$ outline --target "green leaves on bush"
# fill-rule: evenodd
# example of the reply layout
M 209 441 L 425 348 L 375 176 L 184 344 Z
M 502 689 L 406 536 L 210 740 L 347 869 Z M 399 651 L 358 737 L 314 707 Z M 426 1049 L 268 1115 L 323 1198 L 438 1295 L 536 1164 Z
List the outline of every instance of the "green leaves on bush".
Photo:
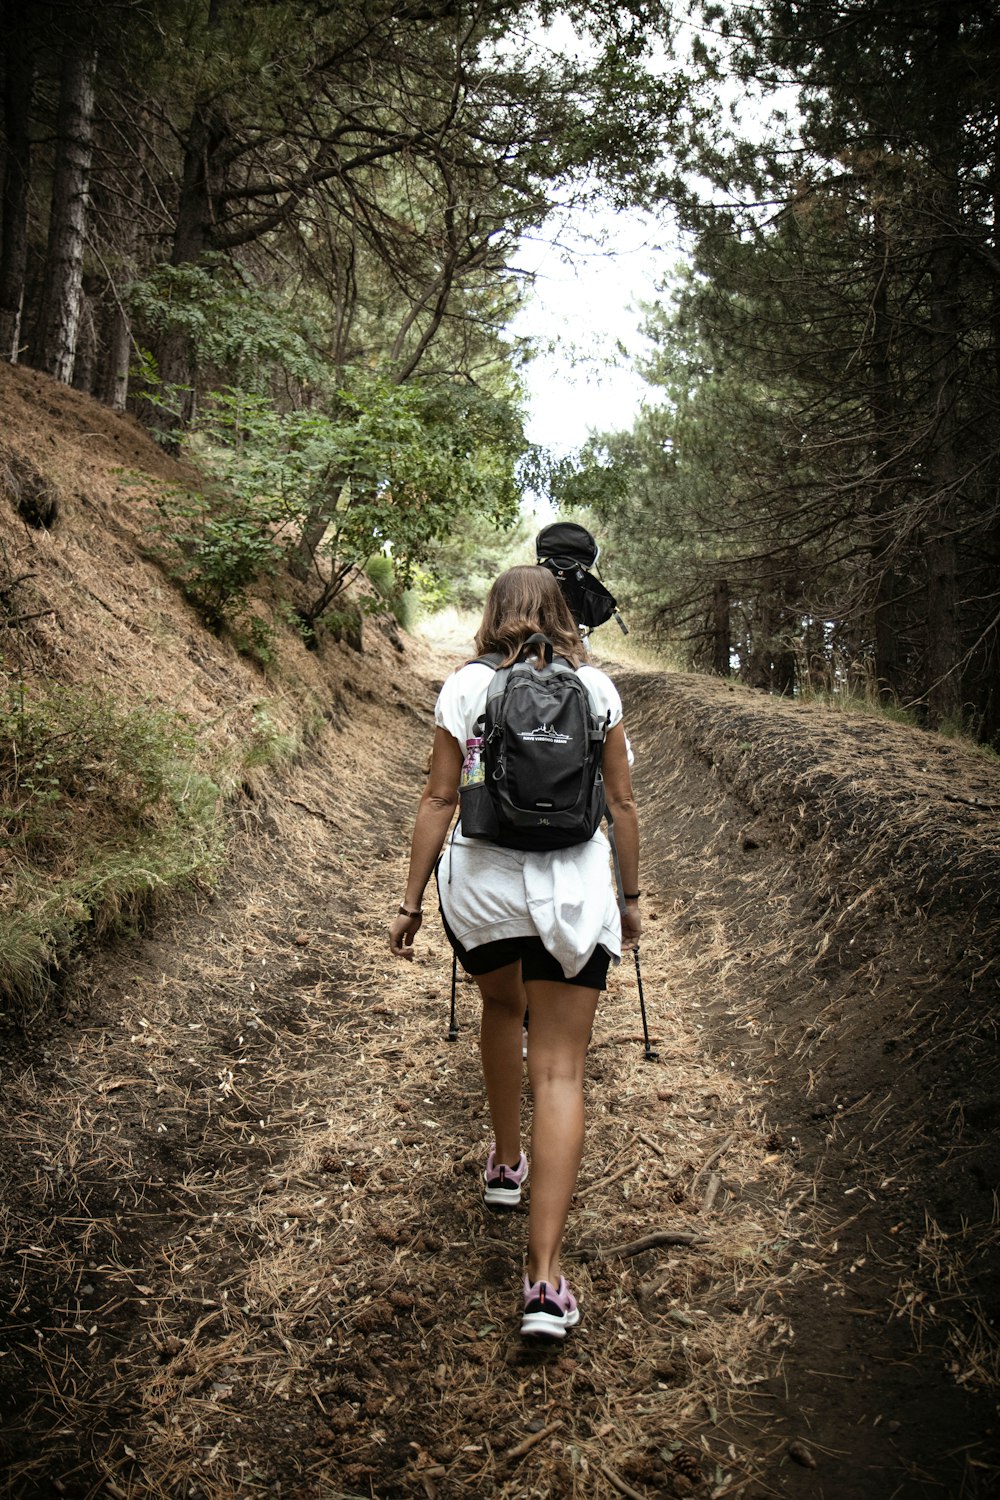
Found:
M 166 490 L 156 500 L 163 520 L 161 535 L 166 548 L 160 547 L 159 554 L 207 625 L 218 630 L 239 620 L 249 609 L 248 589 L 257 579 L 280 561 L 284 554 L 274 508 L 231 494 L 205 495 Z
M 249 591 L 256 580 L 286 560 L 319 591 L 300 613 L 310 625 L 326 612 L 353 576 L 391 547 L 392 606 L 399 614 L 414 571 L 463 516 L 474 514 L 504 525 L 516 517 L 527 445 L 514 407 L 470 388 L 401 386 L 368 373 L 355 375 L 352 386 L 333 393 L 321 409 L 281 411 L 268 396 L 233 386 L 210 394 L 186 442 L 194 458 L 218 482 L 210 496 L 169 492 L 158 501 L 164 519 L 162 559 L 211 628 L 229 628 L 237 641 L 263 655 L 262 622 L 249 612 Z

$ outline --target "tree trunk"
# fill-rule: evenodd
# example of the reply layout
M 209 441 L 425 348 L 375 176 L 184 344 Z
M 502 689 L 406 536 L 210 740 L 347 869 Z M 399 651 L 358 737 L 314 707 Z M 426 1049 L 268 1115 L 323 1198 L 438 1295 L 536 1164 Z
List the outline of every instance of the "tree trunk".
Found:
M 63 59 L 50 223 L 40 324 L 39 366 L 67 385 L 72 380 L 80 318 L 84 251 L 92 146 L 96 49 L 90 44 L 75 45 L 69 41 Z
M 720 579 L 714 584 L 712 605 L 713 637 L 712 669 L 717 675 L 729 677 L 731 669 L 731 645 L 730 594 L 728 580 Z
M 748 671 L 749 686 L 767 691 L 771 690 L 772 685 L 774 616 L 773 600 L 769 591 L 759 595 L 753 612 L 750 633 L 750 657 Z M 770 579 L 764 579 L 764 589 L 770 590 Z
M 947 95 L 937 123 L 940 148 L 938 186 L 930 195 L 929 209 L 935 228 L 930 260 L 931 302 L 932 399 L 935 417 L 930 466 L 934 484 L 934 511 L 927 525 L 926 558 L 926 698 L 930 726 L 961 721 L 963 708 L 961 673 L 962 645 L 960 627 L 957 530 L 961 483 L 957 435 L 960 245 L 961 232 L 956 151 L 959 129 L 955 100 Z M 958 41 L 959 18 L 950 0 L 938 0 L 939 46 L 942 77 L 946 76 Z
M 222 172 L 218 154 L 229 137 L 225 120 L 206 112 L 200 104 L 195 107 L 187 136 L 181 189 L 170 260 L 174 266 L 197 262 L 211 246 L 211 233 L 216 200 L 222 193 Z M 164 392 L 174 391 L 176 399 L 176 415 L 166 417 L 164 445 L 169 451 L 176 451 L 181 433 L 189 426 L 194 416 L 195 396 L 193 385 L 194 363 L 190 339 L 186 331 L 173 328 L 162 337 L 157 350 L 157 364 Z
M 94 300 L 85 290 L 81 295 L 78 334 L 72 380 L 73 389 L 89 394 L 94 392 L 98 358 L 98 334 Z
M 348 474 L 329 473 L 322 491 L 323 498 L 311 507 L 304 519 L 299 540 L 289 559 L 289 567 L 293 577 L 302 582 L 312 581 L 321 576 L 317 563 L 317 553 L 331 525 L 344 488 L 348 481 Z M 336 570 L 337 558 L 331 558 L 331 567 Z
M 30 180 L 30 151 L 29 122 L 31 114 L 33 86 L 32 60 L 25 36 L 20 5 L 8 5 L 3 12 L 7 41 L 3 86 L 3 114 L 6 148 L 0 219 L 0 359 L 14 363 L 18 360 L 28 241 L 28 200 Z
M 871 407 L 873 432 L 872 441 L 875 472 L 870 512 L 872 531 L 871 556 L 874 585 L 873 618 L 875 683 L 879 699 L 889 703 L 898 701 L 905 691 L 902 640 L 901 598 L 902 588 L 895 560 L 896 547 L 900 541 L 895 505 L 897 491 L 894 470 L 896 451 L 897 406 L 890 355 L 893 330 L 889 307 L 888 283 L 892 267 L 892 252 L 881 209 L 875 212 L 876 287 L 872 300 Z
M 107 322 L 105 355 L 99 391 L 100 399 L 115 411 L 122 412 L 126 411 L 131 347 L 131 328 L 127 312 L 117 298 L 112 307 Z
M 317 576 L 316 553 L 329 527 L 329 517 L 325 510 L 311 518 L 307 518 L 298 542 L 289 559 L 289 567 L 293 577 L 302 582 L 307 582 Z
M 151 174 L 147 136 L 153 134 L 149 112 L 143 108 L 136 113 L 117 115 L 112 124 L 134 138 L 134 149 L 124 161 L 106 163 L 95 191 L 95 214 L 102 222 L 109 251 L 106 263 L 107 278 L 101 294 L 100 341 L 100 364 L 95 391 L 102 402 L 119 412 L 126 411 L 132 347 L 132 322 L 127 300 L 129 284 L 137 275 L 140 262 L 140 226 L 146 218 L 145 184 Z
M 793 697 L 795 693 L 796 675 L 796 660 L 794 650 L 784 647 L 775 655 L 773 669 L 773 690 L 777 695 Z
M 780 630 L 774 664 L 774 691 L 783 696 L 794 697 L 798 671 L 795 642 L 801 639 L 803 628 L 801 597 L 803 593 L 798 552 L 792 549 L 781 561 L 780 591 L 781 603 Z
M 826 638 L 826 634 L 822 620 L 811 616 L 807 619 L 804 636 L 806 681 L 810 689 L 816 693 L 832 693 L 835 679 L 831 647 Z

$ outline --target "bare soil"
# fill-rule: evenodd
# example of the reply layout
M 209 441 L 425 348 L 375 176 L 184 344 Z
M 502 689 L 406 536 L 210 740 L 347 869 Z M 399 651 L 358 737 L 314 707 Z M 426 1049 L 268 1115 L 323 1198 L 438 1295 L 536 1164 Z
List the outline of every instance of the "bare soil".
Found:
M 261 700 L 290 724 L 321 705 L 321 720 L 292 769 L 250 779 L 230 811 L 228 866 L 215 891 L 193 891 L 111 945 L 82 952 L 46 1013 L 0 1031 L 0 1495 L 15 1497 L 378 1497 L 800 1496 L 805 1500 L 994 1496 L 998 1485 L 997 1045 L 1000 769 L 968 747 L 877 720 L 785 703 L 711 680 L 616 668 L 635 750 L 644 842 L 642 980 L 657 1060 L 644 1060 L 635 967 L 622 965 L 600 1010 L 588 1066 L 588 1142 L 566 1252 L 583 1320 L 562 1348 L 525 1350 L 516 1335 L 525 1216 L 485 1214 L 476 1187 L 489 1136 L 476 1051 L 475 989 L 458 978 L 459 1041 L 446 1041 L 452 967 L 436 920 L 426 921 L 413 966 L 390 961 L 384 929 L 402 888 L 408 830 L 431 738 L 435 686 L 464 655 L 460 642 L 431 648 L 366 626 L 363 654 L 326 640 L 317 654 L 285 642 L 281 678 L 269 680 L 203 632 L 138 548 L 136 520 L 110 469 L 85 474 L 91 519 L 63 477 L 53 533 L 9 532 L 41 598 L 62 576 L 73 622 L 47 615 L 27 647 L 36 668 L 86 678 L 80 635 L 124 696 L 131 687 L 117 632 L 128 629 L 148 694 L 188 696 L 230 724 Z M 106 413 L 57 389 L 40 415 L 27 378 L 8 399 L 49 434 L 64 477 Z M 86 551 L 104 603 L 87 610 L 76 566 Z

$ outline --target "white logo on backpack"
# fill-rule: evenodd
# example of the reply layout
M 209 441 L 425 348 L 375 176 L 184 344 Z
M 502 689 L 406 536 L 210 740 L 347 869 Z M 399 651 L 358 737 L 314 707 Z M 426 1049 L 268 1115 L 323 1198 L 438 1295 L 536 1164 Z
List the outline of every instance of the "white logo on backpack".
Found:
M 550 725 L 543 723 L 533 730 L 528 732 L 523 732 L 518 736 L 522 741 L 539 742 L 548 742 L 554 744 L 565 744 L 570 742 L 574 737 L 556 730 Z

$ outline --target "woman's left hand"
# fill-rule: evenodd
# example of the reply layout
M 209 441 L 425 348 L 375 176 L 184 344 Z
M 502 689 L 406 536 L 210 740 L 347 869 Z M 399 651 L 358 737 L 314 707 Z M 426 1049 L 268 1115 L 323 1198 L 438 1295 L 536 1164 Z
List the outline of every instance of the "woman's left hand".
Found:
M 401 913 L 391 923 L 389 931 L 390 949 L 394 957 L 412 960 L 414 951 L 413 945 L 415 937 L 422 923 L 422 915 L 407 916 Z
M 623 949 L 637 949 L 642 930 L 642 924 L 638 906 L 630 903 L 625 906 L 621 921 Z

